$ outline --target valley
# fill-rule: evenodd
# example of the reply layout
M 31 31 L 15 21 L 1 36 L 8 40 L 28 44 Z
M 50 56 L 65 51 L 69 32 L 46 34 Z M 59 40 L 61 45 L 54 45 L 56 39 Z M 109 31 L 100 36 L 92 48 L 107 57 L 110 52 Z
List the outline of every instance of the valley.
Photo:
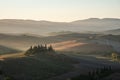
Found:
M 95 80 L 96 76 L 98 76 L 100 80 L 110 80 L 112 75 L 112 78 L 115 78 L 115 76 L 120 74 L 120 39 L 119 28 L 120 19 L 108 18 L 98 19 L 100 18 L 89 18 L 89 19 L 73 21 L 71 22 L 61 22 L 41 21 L 29 20 L 25 20 L 19 19 L 21 20 L 13 19 L 6 19 L 0 20 L 0 80 L 74 80 L 78 80 L 82 78 L 82 79 L 91 80 Z M 86 77 L 91 77 L 88 79 L 89 78 L 86 79 Z

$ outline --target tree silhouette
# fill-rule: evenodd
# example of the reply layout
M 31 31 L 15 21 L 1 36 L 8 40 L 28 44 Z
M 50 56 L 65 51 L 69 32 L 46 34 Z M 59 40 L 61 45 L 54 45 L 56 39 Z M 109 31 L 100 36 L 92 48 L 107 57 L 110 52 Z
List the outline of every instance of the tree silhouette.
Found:
M 101 80 L 105 77 L 113 73 L 112 68 L 111 66 L 106 66 L 108 67 L 104 66 L 103 68 L 97 69 L 93 71 L 88 72 L 88 75 L 81 75 L 70 79 L 73 80 Z
M 31 47 L 33 46 L 31 46 L 25 53 L 25 55 L 31 55 L 38 54 L 42 54 L 50 52 L 55 52 L 55 51 L 52 46 L 53 45 L 47 46 L 47 44 L 43 45 L 39 45 Z
M 54 51 L 54 50 L 51 44 L 48 48 L 48 51 Z

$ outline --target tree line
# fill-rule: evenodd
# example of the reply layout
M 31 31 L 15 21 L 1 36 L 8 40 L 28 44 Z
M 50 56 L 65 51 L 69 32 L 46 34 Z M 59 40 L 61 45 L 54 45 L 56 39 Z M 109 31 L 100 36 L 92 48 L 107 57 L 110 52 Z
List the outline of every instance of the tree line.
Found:
M 108 67 L 104 67 L 100 69 L 97 69 L 93 71 L 88 72 L 88 74 L 86 75 L 82 75 L 75 77 L 69 80 L 101 80 L 105 77 L 108 76 L 113 73 L 112 67 L 110 66 Z

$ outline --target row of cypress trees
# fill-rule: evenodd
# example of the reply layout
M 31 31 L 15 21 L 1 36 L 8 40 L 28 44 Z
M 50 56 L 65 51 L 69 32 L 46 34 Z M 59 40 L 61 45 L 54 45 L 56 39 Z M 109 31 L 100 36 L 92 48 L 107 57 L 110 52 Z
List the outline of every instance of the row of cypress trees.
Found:
M 112 73 L 113 73 L 111 66 L 107 67 L 104 67 L 100 69 L 96 69 L 96 70 L 88 73 L 88 75 L 90 78 L 90 80 L 99 80 L 111 74 Z
M 52 46 L 53 45 L 47 46 L 46 44 L 44 45 L 31 46 L 25 53 L 27 55 L 36 54 L 49 52 L 55 52 L 55 51 Z
M 108 76 L 113 73 L 112 68 L 111 66 L 107 67 L 104 67 L 99 69 L 93 70 L 95 71 L 88 72 L 88 75 L 81 75 L 73 78 L 70 80 L 103 80 L 101 79 L 107 76 Z

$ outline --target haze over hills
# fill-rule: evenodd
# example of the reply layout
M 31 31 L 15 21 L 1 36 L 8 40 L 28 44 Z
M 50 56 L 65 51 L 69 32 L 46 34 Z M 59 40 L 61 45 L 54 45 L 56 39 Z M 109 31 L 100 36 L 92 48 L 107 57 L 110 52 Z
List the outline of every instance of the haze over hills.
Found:
M 119 29 L 115 29 L 106 31 L 103 33 L 107 34 L 120 35 L 120 27 Z
M 71 22 L 58 22 L 42 21 L 27 20 L 17 19 L 4 19 L 0 20 L 0 32 L 3 33 L 27 33 L 34 34 L 43 35 L 47 33 L 56 32 L 63 31 L 67 31 L 82 32 L 88 31 L 99 32 L 108 30 L 119 29 L 120 27 L 120 19 L 114 18 L 105 18 L 101 19 L 97 18 L 88 18 L 90 19 L 80 20 L 79 20 Z
M 56 49 L 54 50 L 63 51 L 72 51 L 85 53 L 98 52 L 98 53 L 101 52 L 110 51 L 114 51 L 114 49 L 110 46 L 112 45 L 108 45 L 105 40 L 102 40 L 106 38 L 102 37 L 99 37 L 101 35 L 97 34 L 88 34 L 76 33 L 72 33 L 70 34 L 65 34 L 53 36 L 43 37 L 30 36 L 26 35 L 14 35 L 0 34 L 0 44 L 1 44 L 8 47 L 19 49 L 24 51 L 25 50 L 29 48 L 29 46 L 31 46 L 41 44 L 47 44 L 51 45 L 49 44 L 54 45 L 52 46 Z M 96 38 L 96 37 L 98 37 L 98 41 Z M 101 42 L 99 45 L 100 40 Z
M 45 80 L 48 78 L 54 77 L 53 78 L 49 80 L 60 80 L 58 79 L 54 79 L 55 76 L 57 76 L 68 72 L 68 78 L 64 79 L 60 79 L 62 80 L 66 80 L 70 78 L 69 71 L 75 71 L 75 73 L 75 74 L 78 74 L 78 72 L 76 73 L 77 70 L 78 71 L 82 72 L 97 68 L 101 66 L 110 65 L 105 59 L 104 63 L 103 60 L 99 61 L 97 61 L 96 57 L 94 60 L 93 56 L 111 57 L 112 52 L 117 52 L 117 55 L 119 55 L 120 50 L 120 35 L 109 35 L 107 34 L 115 33 L 115 31 L 119 31 L 120 20 L 118 19 L 106 19 L 90 18 L 92 19 L 80 20 L 76 21 L 67 23 L 65 22 L 56 22 L 42 21 L 22 20 L 1 20 L 0 23 L 0 45 L 4 45 L 0 47 L 0 52 L 4 51 L 2 54 L 9 53 L 13 53 L 0 56 L 0 58 L 2 61 L 2 70 L 6 73 L 2 75 L 6 75 L 12 77 L 18 80 L 24 80 L 22 79 L 29 80 L 35 80 L 33 79 L 40 80 Z M 52 52 L 48 52 L 47 47 L 48 46 L 50 46 L 51 44 L 54 51 Z M 22 52 L 21 53 L 13 54 L 15 49 L 21 50 Z M 36 52 L 36 54 L 29 55 L 25 55 L 27 48 L 29 52 L 30 50 L 30 54 Z M 50 33 L 50 35 L 48 36 L 40 36 L 45 34 L 46 33 Z M 112 31 L 112 32 L 106 34 L 103 32 L 107 32 Z M 43 46 L 40 50 L 40 47 L 43 43 Z M 42 52 L 46 54 L 42 55 L 44 54 L 38 54 Z M 86 57 L 90 55 L 91 56 L 90 58 Z M 71 63 L 73 59 L 73 62 L 75 59 L 75 62 Z M 47 50 L 47 54 L 45 51 L 43 50 Z M 87 56 L 85 57 L 81 56 L 83 55 Z M 104 65 L 98 65 L 99 63 Z M 76 62 L 80 62 L 78 63 L 76 65 Z M 5 51 L 9 51 L 8 52 L 4 52 Z M 114 66 L 114 64 L 110 64 L 112 65 Z M 73 70 L 74 68 L 75 66 L 75 70 Z M 65 77 L 61 77 L 59 78 L 63 78 Z M 42 50 L 39 52 L 37 51 Z M 74 73 L 71 74 L 74 75 Z
M 120 0 L 0 0 L 0 80 L 120 80 L 120 8 Z

